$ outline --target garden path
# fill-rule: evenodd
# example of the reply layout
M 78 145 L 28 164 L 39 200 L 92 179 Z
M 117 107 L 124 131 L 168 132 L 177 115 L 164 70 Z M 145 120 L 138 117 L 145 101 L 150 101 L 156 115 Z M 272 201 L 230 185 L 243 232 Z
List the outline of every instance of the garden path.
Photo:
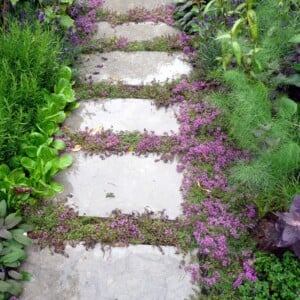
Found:
M 67 246 L 66 251 L 67 257 L 53 253 L 47 248 L 40 250 L 33 248 L 24 269 L 32 274 L 33 280 L 25 285 L 22 299 L 27 300 L 130 300 L 183 300 L 193 292 L 190 278 L 180 266 L 183 256 L 176 253 L 176 248 L 170 246 L 154 247 L 150 245 L 131 245 L 127 247 L 108 247 L 98 244 L 92 249 L 87 250 L 80 244 L 75 247 Z M 151 155 L 147 157 L 134 156 L 131 152 L 122 156 L 112 155 L 104 160 L 99 156 L 85 156 L 82 150 L 74 153 L 75 161 L 72 167 L 55 178 L 65 184 L 65 192 L 59 196 L 67 199 L 68 205 L 76 208 L 81 216 L 107 217 L 115 209 L 121 209 L 125 214 L 134 211 L 142 212 L 146 209 L 156 212 L 165 210 L 170 219 L 174 219 L 180 215 L 181 194 L 179 188 L 183 177 L 176 170 L 176 162 L 155 162 L 157 155 Z M 146 84 L 151 86 L 153 79 L 163 84 L 190 72 L 191 68 L 182 53 L 144 52 L 126 52 L 116 51 L 108 53 L 96 53 L 83 57 L 80 73 L 81 80 L 88 84 L 106 81 L 112 85 L 120 81 L 130 85 Z M 85 99 L 78 110 L 73 113 L 65 124 L 74 132 L 87 128 L 97 131 L 109 128 L 119 131 L 142 131 L 145 129 L 160 134 L 179 131 L 175 115 L 177 110 L 176 106 L 165 109 L 155 107 L 154 102 L 150 99 Z M 136 24 L 130 23 L 112 28 L 109 24 L 101 22 L 95 38 L 124 37 L 132 41 L 150 40 L 161 35 L 178 33 L 175 29 L 163 23 L 156 24 L 149 22 Z M 125 13 L 130 8 L 138 6 L 150 8 L 169 3 L 168 0 L 132 1 L 106 0 L 106 8 L 115 10 L 119 13 Z

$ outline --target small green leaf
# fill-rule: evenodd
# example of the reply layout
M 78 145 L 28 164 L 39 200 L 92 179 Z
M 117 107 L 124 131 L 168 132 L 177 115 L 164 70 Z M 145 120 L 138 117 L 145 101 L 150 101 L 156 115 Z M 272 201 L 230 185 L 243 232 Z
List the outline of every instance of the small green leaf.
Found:
M 25 232 L 29 232 L 34 230 L 34 226 L 29 224 L 21 224 L 17 227 L 23 230 Z
M 37 156 L 43 160 L 45 162 L 52 160 L 57 154 L 55 150 L 45 145 L 41 145 L 38 149 L 37 154 Z
M 19 224 L 22 220 L 22 217 L 20 216 L 16 213 L 11 213 L 13 214 L 9 214 L 5 219 L 4 226 L 8 229 L 10 229 L 14 227 Z

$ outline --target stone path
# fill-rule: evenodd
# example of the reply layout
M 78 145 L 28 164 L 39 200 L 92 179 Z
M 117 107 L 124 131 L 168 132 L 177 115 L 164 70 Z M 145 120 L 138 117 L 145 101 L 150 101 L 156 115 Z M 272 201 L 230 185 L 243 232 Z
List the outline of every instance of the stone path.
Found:
M 156 247 L 145 245 L 106 248 L 98 243 L 95 248 L 87 250 L 80 244 L 75 247 L 67 246 L 66 252 L 68 257 L 57 254 L 52 254 L 48 248 L 41 250 L 31 248 L 28 262 L 24 265 L 24 269 L 32 274 L 32 281 L 25 284 L 25 289 L 21 299 L 26 300 L 159 300 L 184 300 L 193 292 L 190 277 L 180 266 L 183 256 L 176 253 L 176 247 L 161 247 L 162 252 Z M 129 154 L 122 156 L 112 156 L 103 160 L 98 156 L 87 156 L 79 151 L 75 155 L 75 162 L 70 169 L 58 175 L 56 179 L 65 184 L 65 191 L 57 198 L 66 198 L 68 204 L 77 208 L 80 215 L 106 217 L 115 209 L 121 209 L 125 214 L 135 211 L 142 212 L 146 209 L 157 212 L 165 210 L 170 219 L 174 219 L 180 215 L 181 194 L 179 190 L 182 178 L 176 171 L 176 162 L 171 163 L 155 162 L 157 156 L 140 157 Z M 128 53 L 117 51 L 103 54 L 96 53 L 84 57 L 80 72 L 82 80 L 94 83 L 106 81 L 113 84 L 119 81 L 131 85 L 150 84 L 154 81 L 164 84 L 169 80 L 177 79 L 191 71 L 191 66 L 185 61 L 186 57 L 181 53 L 170 54 L 159 52 L 138 52 Z M 65 123 L 74 132 L 87 128 L 100 130 L 110 128 L 114 130 L 141 131 L 147 129 L 161 135 L 166 132 L 179 131 L 175 116 L 177 107 L 167 109 L 156 109 L 151 99 L 86 99 L 78 110 Z M 95 38 L 125 37 L 131 40 L 144 40 L 167 34 L 175 34 L 177 31 L 164 24 L 143 23 L 139 24 L 127 24 L 111 28 L 106 22 L 99 23 L 99 31 Z M 113 9 L 120 13 L 125 13 L 130 9 L 136 7 L 154 8 L 162 4 L 169 4 L 169 0 L 129 0 L 107 0 L 104 8 Z

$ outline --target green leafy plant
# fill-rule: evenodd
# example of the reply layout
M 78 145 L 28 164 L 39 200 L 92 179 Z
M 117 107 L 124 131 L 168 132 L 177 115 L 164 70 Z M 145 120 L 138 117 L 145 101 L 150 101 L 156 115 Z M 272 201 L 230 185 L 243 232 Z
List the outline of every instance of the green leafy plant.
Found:
M 12 213 L 8 214 L 6 201 L 1 199 L 0 204 L 0 299 L 7 300 L 11 295 L 18 296 L 22 293 L 22 287 L 21 280 L 29 280 L 29 274 L 25 272 L 19 272 L 18 269 L 20 266 L 22 261 L 27 258 L 27 254 L 24 249 L 25 246 L 31 246 L 31 240 L 27 237 L 26 233 L 32 229 L 32 227 L 22 223 L 22 217 L 16 213 Z
M 28 133 L 21 147 L 19 155 L 14 157 L 10 162 L 11 168 L 5 164 L 0 165 L 0 192 L 7 197 L 7 203 L 9 208 L 18 208 L 25 202 L 31 204 L 35 203 L 37 198 L 49 198 L 62 191 L 64 186 L 56 182 L 51 178 L 60 171 L 70 166 L 72 162 L 72 156 L 67 154 L 59 156 L 59 152 L 65 148 L 65 143 L 58 139 L 54 140 L 53 135 L 58 132 L 58 124 L 64 121 L 66 117 L 66 111 L 76 108 L 79 104 L 76 101 L 74 92 L 72 88 L 71 75 L 71 70 L 67 67 L 63 67 L 59 73 L 59 79 L 54 89 L 54 94 L 45 94 L 46 104 L 38 109 L 37 118 L 36 130 Z
M 272 254 L 264 252 L 255 252 L 255 269 L 257 273 L 258 280 L 252 283 L 250 282 L 245 283 L 238 288 L 239 299 L 244 300 L 251 300 L 255 299 L 260 300 L 283 300 L 281 299 L 290 300 L 300 299 L 300 283 L 299 279 L 300 273 L 300 261 L 290 252 L 285 252 L 282 258 L 280 258 Z

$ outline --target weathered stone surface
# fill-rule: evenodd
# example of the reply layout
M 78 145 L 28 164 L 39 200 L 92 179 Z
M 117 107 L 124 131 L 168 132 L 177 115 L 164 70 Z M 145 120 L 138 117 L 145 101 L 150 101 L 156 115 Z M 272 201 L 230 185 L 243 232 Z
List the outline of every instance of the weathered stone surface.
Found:
M 170 219 L 174 219 L 181 214 L 181 208 L 180 204 L 182 200 L 180 190 L 182 174 L 176 172 L 176 162 L 170 163 L 165 163 L 161 161 L 155 162 L 158 156 L 152 155 L 145 157 L 140 157 L 129 154 L 122 156 L 112 156 L 103 160 L 97 155 L 91 156 L 87 156 L 79 152 L 75 155 L 75 161 L 72 167 L 58 175 L 56 179 L 64 184 L 65 188 L 64 192 L 57 197 L 62 198 L 67 197 L 67 201 L 69 205 L 77 208 L 80 215 L 107 217 L 115 209 L 120 209 L 127 214 L 133 211 L 142 212 L 146 209 L 156 212 L 165 210 Z
M 105 9 L 115 11 L 119 13 L 125 13 L 129 11 L 131 9 L 138 7 L 143 7 L 147 9 L 153 9 L 163 5 L 166 5 L 171 4 L 175 2 L 174 0 L 129 0 L 105 0 L 103 8 Z
M 95 33 L 94 39 L 113 38 L 127 38 L 128 42 L 139 41 L 144 41 L 151 40 L 160 36 L 173 35 L 178 34 L 180 31 L 164 23 L 152 23 L 154 22 L 135 23 L 131 22 L 116 26 L 111 25 L 107 22 L 98 22 L 98 29 L 96 35 Z
M 96 83 L 105 81 L 111 83 L 115 83 L 121 81 L 126 84 L 131 85 L 150 84 L 154 81 L 161 83 L 180 78 L 183 75 L 188 75 L 192 69 L 191 65 L 185 62 L 186 56 L 180 53 L 169 54 L 164 52 L 147 51 L 135 52 L 127 52 L 116 51 L 108 53 L 87 55 L 82 58 L 82 62 L 80 66 L 80 74 L 83 81 Z
M 31 249 L 28 261 L 24 264 L 23 269 L 31 273 L 33 277 L 32 282 L 25 282 L 22 300 L 113 300 L 182 300 L 188 297 L 192 292 L 192 286 L 190 282 L 190 276 L 179 266 L 183 256 L 175 254 L 175 247 L 161 247 L 164 254 L 157 248 L 145 245 L 131 246 L 124 248 L 106 248 L 105 253 L 101 249 L 101 245 L 97 244 L 95 248 L 87 251 L 81 244 L 73 248 L 68 245 L 66 251 L 69 257 L 56 254 L 52 255 L 48 247 L 40 251 Z
M 144 99 L 100 99 L 94 100 L 82 101 L 80 107 L 66 120 L 65 125 L 73 131 L 83 130 L 87 127 L 91 129 L 96 128 L 102 128 L 107 129 L 112 128 L 117 131 L 138 131 L 143 132 L 145 128 L 149 131 L 155 131 L 156 134 L 161 135 L 166 132 L 174 131 L 174 132 L 178 131 L 179 124 L 177 122 L 175 114 L 177 109 L 173 108 L 157 108 L 153 101 Z

